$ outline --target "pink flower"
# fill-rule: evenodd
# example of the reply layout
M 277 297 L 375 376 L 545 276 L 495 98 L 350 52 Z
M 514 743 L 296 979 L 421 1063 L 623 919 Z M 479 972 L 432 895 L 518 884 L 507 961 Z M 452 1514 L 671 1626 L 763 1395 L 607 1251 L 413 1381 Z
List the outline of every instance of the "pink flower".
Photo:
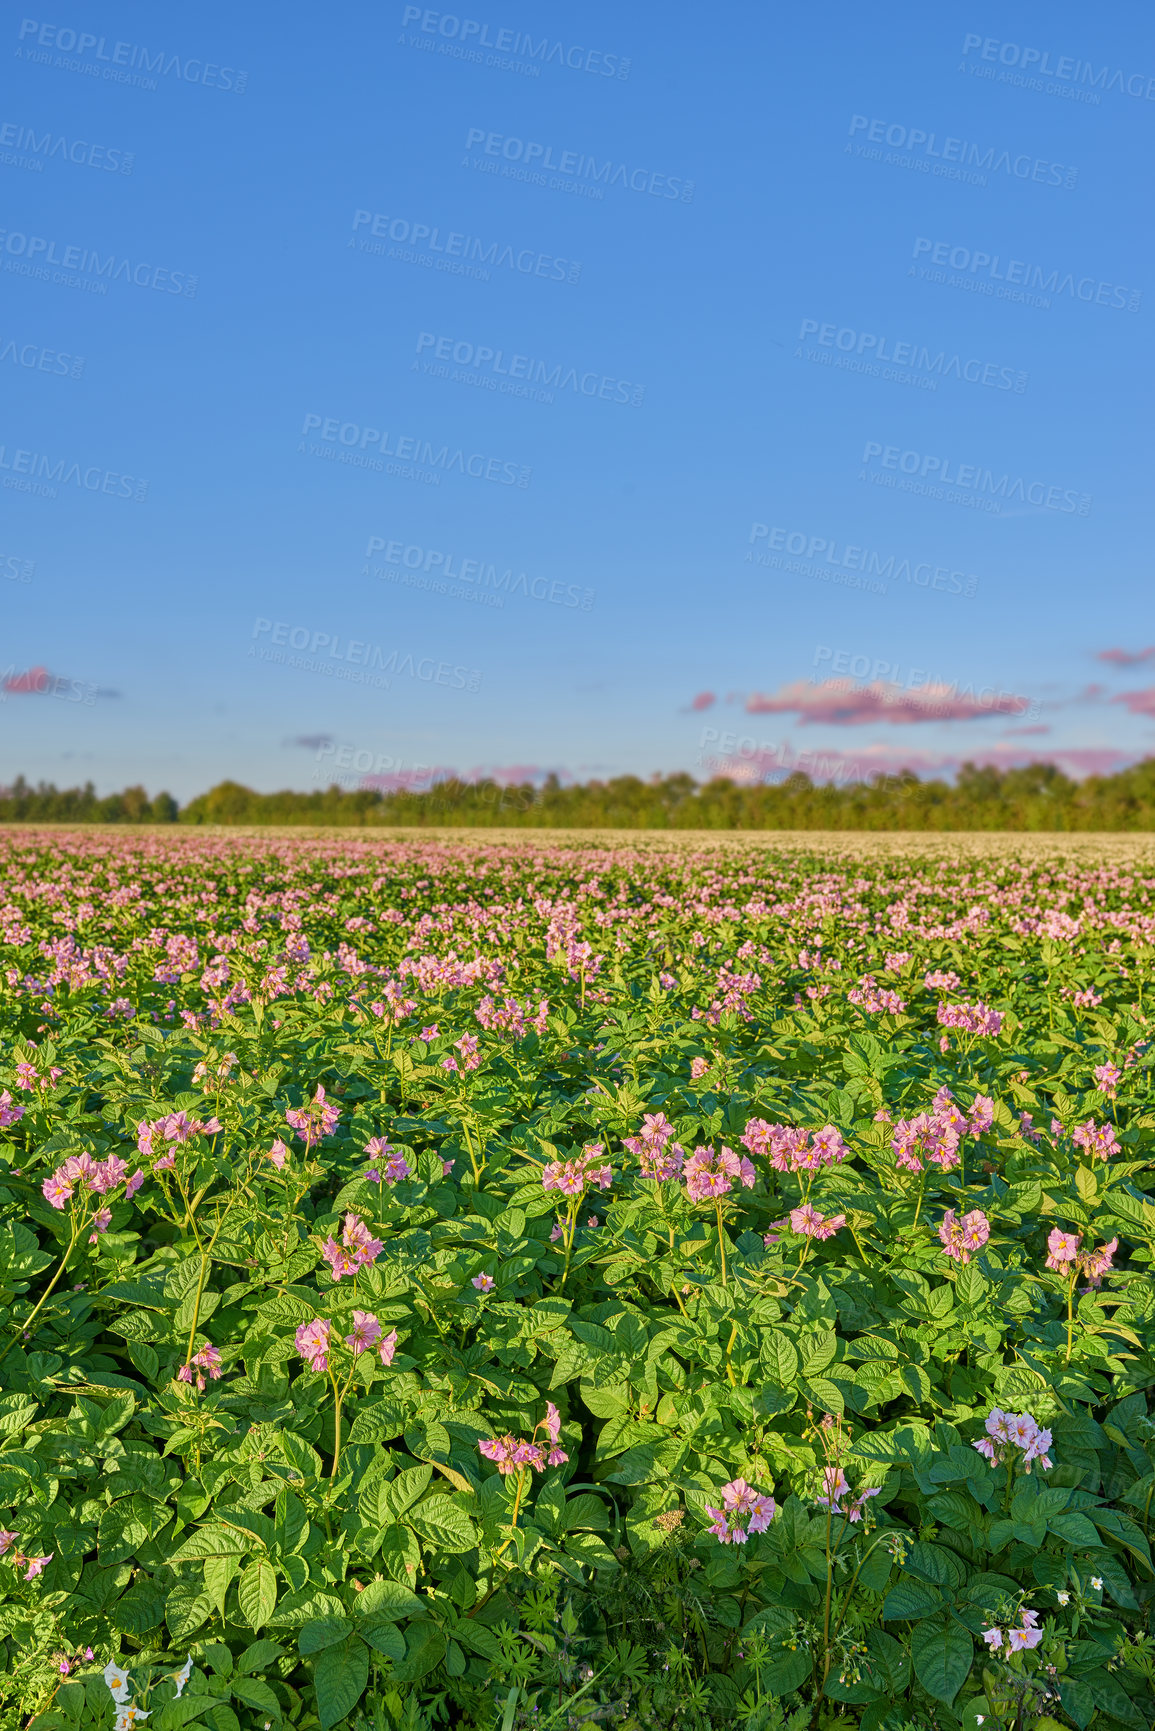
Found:
M 779 1511 L 774 1499 L 758 1492 L 741 1477 L 721 1486 L 721 1509 L 706 1505 L 706 1512 L 711 1518 L 710 1532 L 720 1543 L 743 1544 L 750 1534 L 765 1531 Z
M 9 1092 L 5 1089 L 0 1095 L 0 1126 L 7 1127 L 17 1122 L 24 1116 L 26 1108 L 14 1102 Z
M 982 1631 L 982 1638 L 992 1651 L 1000 1649 L 1002 1645 L 1003 1637 L 1002 1631 L 997 1626 Z
M 756 1171 L 748 1158 L 738 1156 L 730 1148 L 723 1146 L 716 1152 L 709 1147 L 699 1145 L 685 1163 L 683 1174 L 688 1198 L 694 1202 L 715 1200 L 729 1193 L 735 1180 L 748 1189 L 756 1183 Z
M 1106 1064 L 1097 1066 L 1093 1070 L 1094 1077 L 1100 1091 L 1104 1093 L 1108 1098 L 1114 1098 L 1116 1093 L 1116 1086 L 1121 1077 L 1121 1072 L 1112 1061 Z
M 270 1160 L 277 1170 L 283 1169 L 290 1155 L 290 1150 L 284 1142 L 278 1138 L 273 1143 L 271 1148 L 267 1151 L 266 1158 Z
M 846 1225 L 846 1218 L 842 1214 L 832 1217 L 825 1217 L 808 1203 L 790 1212 L 789 1219 L 792 1231 L 807 1237 L 822 1240 L 827 1240 Z
M 130 1200 L 144 1182 L 144 1175 L 142 1170 L 138 1169 L 127 1181 L 125 1189 L 125 1200 Z
M 345 1337 L 345 1343 L 354 1353 L 359 1354 L 366 1351 L 379 1342 L 382 1337 L 381 1325 L 375 1315 L 357 1310 L 353 1310 L 353 1332 Z
M 72 1186 L 63 1181 L 59 1172 L 44 1180 L 41 1187 L 43 1195 L 53 1208 L 62 1210 L 73 1194 Z
M 695 1057 L 691 1062 L 691 1080 L 699 1080 L 707 1073 L 710 1067 L 709 1060 L 703 1057 Z
M 606 1189 L 610 1188 L 613 1178 L 612 1168 L 605 1160 L 604 1150 L 599 1142 L 585 1145 L 581 1155 L 566 1161 L 555 1161 L 546 1165 L 542 1173 L 542 1187 L 547 1190 L 556 1189 L 569 1196 L 579 1196 L 590 1186 Z
M 494 1290 L 495 1281 L 492 1275 L 482 1272 L 472 1278 L 471 1283 L 474 1288 L 484 1293 Z
M 1056 1227 L 1051 1232 L 1047 1240 L 1048 1253 L 1045 1266 L 1057 1272 L 1065 1272 L 1068 1267 L 1076 1262 L 1079 1250 L 1079 1235 L 1064 1233 Z
M 335 1281 L 354 1273 L 361 1267 L 373 1263 L 383 1248 L 383 1242 L 371 1237 L 365 1224 L 359 1217 L 350 1212 L 345 1215 L 340 1244 L 330 1236 L 322 1246 L 322 1255 L 329 1264 Z
M 306 1143 L 307 1150 L 316 1141 L 331 1134 L 340 1118 L 340 1109 L 327 1100 L 323 1086 L 318 1085 L 313 1101 L 300 1108 L 288 1108 L 285 1113 L 286 1121 Z
M 989 1222 L 982 1210 L 973 1210 L 959 1219 L 953 1210 L 948 1210 L 938 1231 L 946 1255 L 964 1265 L 969 1262 L 971 1253 L 979 1249 L 988 1241 L 990 1234 Z
M 481 1060 L 478 1053 L 479 1041 L 477 1036 L 465 1035 L 455 1043 L 455 1048 L 462 1053 L 466 1070 L 473 1070 L 479 1067 Z
M 397 1334 L 395 1329 L 382 1338 L 378 1345 L 378 1354 L 383 1366 L 387 1367 L 391 1365 L 395 1353 L 397 1342 Z
M 937 1019 L 940 1025 L 950 1028 L 959 1028 L 966 1032 L 978 1034 L 987 1037 L 996 1037 L 1001 1029 L 1004 1015 L 981 1002 L 954 1005 L 939 1003 L 937 1010 Z
M 295 1342 L 298 1353 L 314 1372 L 325 1372 L 328 1363 L 327 1354 L 331 1325 L 323 1319 L 317 1319 L 299 1326 L 295 1334 Z
M 850 1490 L 850 1486 L 841 1467 L 826 1467 L 823 1472 L 822 1483 L 823 1493 L 815 1498 L 818 1505 L 836 1512 L 841 1512 L 841 1500 Z
M 422 1029 L 419 1037 L 422 1041 L 427 1043 L 439 1037 L 439 1028 L 437 1024 L 433 1024 L 427 1026 Z
M 1113 1267 L 1113 1258 L 1118 1246 L 1117 1236 L 1096 1250 L 1082 1252 L 1080 1258 L 1081 1267 L 1093 1287 L 1099 1286 L 1103 1277 Z
M 39 1557 L 22 1559 L 28 1564 L 23 1578 L 28 1582 L 41 1574 L 53 1557 L 55 1553 L 51 1553 Z
M 1120 1147 L 1113 1124 L 1107 1123 L 1097 1127 L 1092 1119 L 1088 1119 L 1086 1123 L 1075 1128 L 1072 1134 L 1072 1139 L 1077 1146 L 1081 1147 L 1088 1153 L 1103 1159 L 1107 1159 L 1118 1152 Z
M 17 1532 L 0 1529 L 0 1556 L 5 1554 L 19 1536 Z

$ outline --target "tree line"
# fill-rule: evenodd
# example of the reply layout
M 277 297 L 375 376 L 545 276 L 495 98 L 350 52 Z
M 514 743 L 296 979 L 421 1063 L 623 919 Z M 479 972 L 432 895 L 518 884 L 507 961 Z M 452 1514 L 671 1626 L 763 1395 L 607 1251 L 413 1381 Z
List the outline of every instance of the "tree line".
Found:
M 750 785 L 719 776 L 701 784 L 685 773 L 643 779 L 629 775 L 563 787 L 553 775 L 542 786 L 448 779 L 424 791 L 345 790 L 335 783 L 325 790 L 263 793 L 227 780 L 181 807 L 167 791 L 152 797 L 140 785 L 99 797 L 92 783 L 63 791 L 47 781 L 31 786 L 22 776 L 0 793 L 0 823 L 41 822 L 263 826 L 569 828 L 577 829 L 1146 831 L 1155 829 L 1155 757 L 1118 773 L 1073 781 L 1052 764 L 1004 770 L 964 763 L 953 784 L 904 772 L 846 785 L 818 784 L 797 771 L 776 784 Z

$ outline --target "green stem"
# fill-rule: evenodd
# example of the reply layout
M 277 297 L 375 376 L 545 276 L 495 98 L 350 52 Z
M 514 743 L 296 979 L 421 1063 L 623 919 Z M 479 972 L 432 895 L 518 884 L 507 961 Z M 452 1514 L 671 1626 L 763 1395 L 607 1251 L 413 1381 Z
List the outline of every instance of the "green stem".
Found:
M 725 1289 L 728 1284 L 726 1254 L 725 1245 L 726 1241 L 723 1226 L 721 1204 L 720 1200 L 715 1200 L 715 1209 L 717 1222 L 718 1238 L 721 1261 L 722 1284 Z
M 1073 1301 L 1077 1272 L 1077 1263 L 1073 1265 L 1069 1282 L 1067 1300 L 1067 1342 L 1065 1364 L 1069 1365 L 1071 1359 L 1073 1347 Z
M 42 1309 L 66 1270 L 72 1253 L 78 1241 L 81 1229 L 77 1224 L 74 1216 L 70 1243 L 55 1274 L 31 1313 L 18 1327 L 18 1332 L 0 1352 L 0 1364 L 21 1334 L 30 1333 L 32 1324 Z

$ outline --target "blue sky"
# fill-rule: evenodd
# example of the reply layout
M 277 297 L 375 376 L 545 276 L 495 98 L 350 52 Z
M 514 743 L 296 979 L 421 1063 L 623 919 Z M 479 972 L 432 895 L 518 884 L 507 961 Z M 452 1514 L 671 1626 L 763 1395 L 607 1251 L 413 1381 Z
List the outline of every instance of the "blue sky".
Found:
M 390 3 L 341 9 L 203 6 L 179 16 L 125 3 L 8 16 L 0 46 L 9 71 L 0 123 L 2 334 L 3 777 L 144 784 L 186 797 L 229 775 L 264 788 L 451 769 L 771 775 L 798 764 L 843 777 L 901 764 L 945 772 L 966 756 L 1109 768 L 1153 749 L 1155 700 L 1150 555 L 1152 253 L 1144 199 L 1155 107 L 1155 19 L 1134 2 L 1092 15 L 1074 3 L 690 8 L 468 0 L 458 13 Z

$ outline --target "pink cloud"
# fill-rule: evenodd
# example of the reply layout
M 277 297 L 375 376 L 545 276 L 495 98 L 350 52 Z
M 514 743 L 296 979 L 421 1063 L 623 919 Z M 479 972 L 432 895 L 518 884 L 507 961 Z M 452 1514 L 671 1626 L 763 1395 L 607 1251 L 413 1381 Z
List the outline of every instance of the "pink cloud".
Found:
M 1122 667 L 1136 665 L 1155 658 L 1155 644 L 1136 651 L 1129 651 L 1116 647 L 1112 647 L 1097 653 L 1097 659 L 1103 662 Z
M 716 701 L 716 695 L 708 690 L 696 694 L 688 706 L 691 711 L 698 712 L 704 711 L 712 707 Z
M 1028 709 L 1028 699 L 986 686 L 976 695 L 970 687 L 960 690 L 957 685 L 930 684 L 912 689 L 877 681 L 865 686 L 842 680 L 797 681 L 770 695 L 755 693 L 746 702 L 747 713 L 797 714 L 801 726 L 818 723 L 853 727 L 877 722 L 898 725 L 978 719 L 995 715 L 1021 715 Z
M 1122 703 L 1131 714 L 1151 716 L 1155 716 L 1155 687 L 1148 687 L 1121 693 L 1110 699 L 1114 703 Z
M 1006 729 L 1004 736 L 1008 738 L 1044 735 L 1051 733 L 1051 727 L 1046 724 L 1035 725 Z
M 753 753 L 700 759 L 700 769 L 707 775 L 722 776 L 747 785 L 782 779 L 791 772 L 804 772 L 813 782 L 843 784 L 866 781 L 877 774 L 894 775 L 906 771 L 922 777 L 953 775 L 965 761 L 1002 770 L 1026 767 L 1034 763 L 1053 763 L 1076 780 L 1087 775 L 1106 774 L 1136 760 L 1134 755 L 1109 747 L 1063 747 L 1040 750 L 1000 743 L 985 749 L 946 754 L 914 750 L 898 751 L 884 744 L 871 744 L 852 754 L 842 754 L 836 747 L 798 752 L 789 742 L 777 747 L 765 747 Z
M 451 768 L 443 766 L 428 767 L 416 766 L 411 769 L 389 774 L 370 774 L 362 777 L 359 784 L 360 790 L 393 793 L 402 791 L 421 792 L 426 791 L 436 783 L 454 778 L 456 772 Z
M 44 666 L 36 666 L 22 673 L 10 675 L 3 680 L 3 692 L 13 695 L 40 695 L 47 694 L 57 682 L 57 676 L 53 676 Z

